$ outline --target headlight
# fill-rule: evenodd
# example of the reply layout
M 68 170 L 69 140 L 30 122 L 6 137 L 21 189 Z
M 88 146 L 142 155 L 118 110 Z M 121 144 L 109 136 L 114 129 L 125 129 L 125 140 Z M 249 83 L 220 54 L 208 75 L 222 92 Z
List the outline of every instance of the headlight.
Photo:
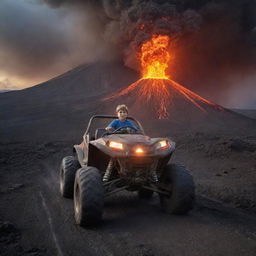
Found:
M 141 147 L 136 147 L 134 150 L 134 152 L 138 155 L 143 155 L 144 153 L 144 149 Z
M 124 148 L 122 143 L 113 141 L 109 141 L 108 145 L 111 149 L 118 150 L 123 150 L 123 148 Z
M 157 150 L 160 149 L 168 149 L 170 146 L 169 142 L 166 140 L 160 140 L 162 141 L 158 141 L 156 144 L 156 148 Z

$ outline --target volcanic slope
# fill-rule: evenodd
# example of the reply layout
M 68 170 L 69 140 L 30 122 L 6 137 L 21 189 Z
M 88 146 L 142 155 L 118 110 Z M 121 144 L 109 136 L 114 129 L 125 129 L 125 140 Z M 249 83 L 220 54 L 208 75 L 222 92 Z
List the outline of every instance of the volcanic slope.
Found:
M 222 132 L 238 131 L 246 133 L 255 127 L 255 120 L 250 119 L 210 102 L 175 82 L 171 80 L 162 82 L 162 86 L 154 90 L 155 83 L 154 79 L 138 79 L 138 74 L 131 70 L 124 67 L 119 63 L 97 63 L 89 65 L 82 65 L 62 75 L 36 86 L 24 90 L 0 94 L 0 113 L 1 141 L 24 141 L 33 139 L 38 140 L 80 140 L 90 117 L 95 114 L 112 114 L 117 104 L 126 103 L 130 109 L 130 113 L 142 121 L 145 125 L 146 131 L 151 135 L 159 135 L 159 129 L 163 136 L 170 136 L 176 132 L 212 130 Z M 166 119 L 158 120 L 159 114 L 164 109 Z M 164 93 L 168 94 L 169 98 L 164 97 Z
M 20 140 L 24 141 L 34 139 L 38 140 L 73 139 L 73 138 L 80 139 L 81 133 L 76 137 L 75 131 L 84 131 L 90 116 L 97 113 L 100 113 L 98 109 L 101 104 L 99 100 L 103 95 L 117 90 L 130 83 L 138 78 L 138 74 L 131 70 L 123 67 L 120 63 L 98 63 L 90 65 L 83 65 L 41 84 L 23 90 L 6 93 L 0 95 L 0 136 L 2 141 L 16 140 Z M 114 107 L 112 105 L 109 113 L 113 112 Z
M 234 132 L 245 133 L 245 134 L 255 126 L 256 122 L 238 114 L 212 102 L 207 100 L 176 82 L 169 79 L 140 79 L 124 89 L 104 99 L 107 102 L 111 101 L 113 105 L 118 104 L 118 102 L 124 102 L 131 107 L 131 112 L 136 114 L 137 117 L 144 122 L 151 132 L 153 132 L 160 129 L 163 134 L 167 136 L 171 133 L 177 133 L 177 131 L 186 132 L 189 130 L 193 131 L 210 131 L 224 133 L 228 131 Z

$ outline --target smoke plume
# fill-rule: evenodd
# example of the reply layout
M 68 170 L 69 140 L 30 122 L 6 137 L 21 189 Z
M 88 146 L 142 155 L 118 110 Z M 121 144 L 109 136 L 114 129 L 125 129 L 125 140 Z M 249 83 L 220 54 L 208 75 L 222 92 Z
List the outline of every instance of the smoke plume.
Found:
M 252 106 L 251 98 L 242 95 L 251 95 L 252 84 L 255 83 L 254 76 L 250 84 L 244 87 L 239 84 L 242 76 L 249 77 L 255 73 L 256 49 L 256 0 L 221 0 L 217 1 L 205 0 L 192 1 L 186 0 L 180 1 L 154 0 L 150 1 L 142 0 L 130 0 L 80 1 L 76 0 L 76 5 L 85 7 L 93 6 L 94 10 L 100 11 L 106 22 L 102 30 L 104 34 L 104 41 L 113 44 L 126 65 L 139 71 L 139 65 L 137 56 L 140 46 L 154 34 L 160 34 L 169 35 L 171 39 L 170 51 L 172 55 L 169 71 L 170 75 L 177 80 L 184 83 L 189 88 L 225 106 L 244 106 L 246 101 L 249 100 L 248 106 Z M 70 7 L 67 1 L 54 1 L 48 0 L 47 3 L 53 6 L 63 6 Z M 240 101 L 236 100 L 240 90 Z
M 38 13 L 33 12 L 20 14 L 17 7 L 12 6 L 12 10 L 17 9 L 17 13 L 10 14 L 15 20 L 10 19 L 3 38 L 8 39 L 0 42 L 15 61 L 9 61 L 4 54 L 0 66 L 10 71 L 16 69 L 19 75 L 33 76 L 33 74 L 52 75 L 84 62 L 96 61 L 101 58 L 105 59 L 118 58 L 122 59 L 125 65 L 139 71 L 139 64 L 137 56 L 141 45 L 154 34 L 160 34 L 169 35 L 171 39 L 170 49 L 171 57 L 171 63 L 168 71 L 170 76 L 196 92 L 209 99 L 223 105 L 227 104 L 232 105 L 236 103 L 239 90 L 251 90 L 254 79 L 247 79 L 251 84 L 245 87 L 239 83 L 243 76 L 250 77 L 255 73 L 256 47 L 256 0 L 192 0 L 148 0 L 76 0 L 72 1 L 64 0 L 38 0 L 38 4 L 33 6 L 34 9 L 48 10 L 47 17 L 43 17 L 46 12 Z M 23 34 L 19 25 L 14 23 L 24 24 L 24 19 L 28 33 L 23 27 Z M 242 93 L 240 101 L 245 101 L 249 98 L 243 95 L 248 95 L 248 93 Z M 233 91 L 237 95 L 232 103 Z M 3 53 L 1 45 L 0 56 Z M 9 0 L 13 5 L 15 1 Z M 0 7 L 0 18 L 2 13 Z

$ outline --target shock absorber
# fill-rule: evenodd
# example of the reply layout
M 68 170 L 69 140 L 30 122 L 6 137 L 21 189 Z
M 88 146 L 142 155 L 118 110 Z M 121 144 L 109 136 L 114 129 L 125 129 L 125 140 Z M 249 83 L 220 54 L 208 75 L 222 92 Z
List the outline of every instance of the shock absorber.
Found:
M 152 181 L 154 182 L 158 182 L 158 177 L 156 171 L 153 171 L 151 174 Z
M 111 175 L 113 168 L 114 164 L 114 160 L 111 158 L 108 165 L 103 177 L 103 182 L 109 181 L 109 179 Z
M 154 183 L 158 182 L 158 178 L 156 170 L 158 162 L 158 161 L 155 160 L 151 167 L 151 179 Z

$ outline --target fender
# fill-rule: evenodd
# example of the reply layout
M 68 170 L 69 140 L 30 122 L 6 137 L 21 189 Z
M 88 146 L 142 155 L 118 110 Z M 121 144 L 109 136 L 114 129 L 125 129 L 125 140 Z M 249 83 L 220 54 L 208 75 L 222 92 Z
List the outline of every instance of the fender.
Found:
M 73 152 L 77 154 L 78 160 L 80 164 L 82 167 L 86 165 L 85 164 L 83 160 L 84 159 L 84 155 L 83 151 L 79 145 L 74 145 L 73 150 Z

